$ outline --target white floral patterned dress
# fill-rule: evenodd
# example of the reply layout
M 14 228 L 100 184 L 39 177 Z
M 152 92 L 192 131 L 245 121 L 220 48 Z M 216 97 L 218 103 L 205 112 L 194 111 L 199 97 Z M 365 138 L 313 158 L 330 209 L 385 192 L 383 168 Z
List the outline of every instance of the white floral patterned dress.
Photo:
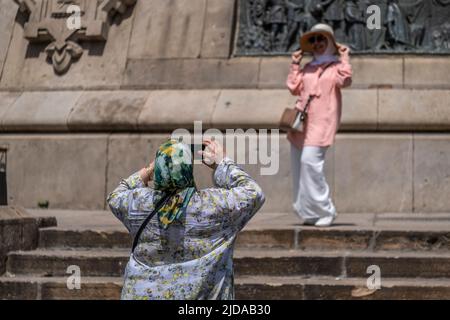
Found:
M 157 217 L 153 217 L 143 232 L 126 268 L 122 299 L 127 300 L 133 299 L 157 300 L 174 299 L 179 300 L 202 299 L 216 299 L 227 300 L 234 299 L 233 278 L 233 253 L 234 243 L 237 235 L 263 204 L 265 200 L 263 192 L 256 182 L 230 159 L 225 157 L 216 170 L 214 176 L 216 187 L 195 192 L 190 201 L 185 214 L 166 229 L 162 228 Z M 121 220 L 133 236 L 137 231 L 147 215 L 151 213 L 156 202 L 163 196 L 162 192 L 146 187 L 137 172 L 121 183 L 108 197 L 109 206 L 116 217 Z

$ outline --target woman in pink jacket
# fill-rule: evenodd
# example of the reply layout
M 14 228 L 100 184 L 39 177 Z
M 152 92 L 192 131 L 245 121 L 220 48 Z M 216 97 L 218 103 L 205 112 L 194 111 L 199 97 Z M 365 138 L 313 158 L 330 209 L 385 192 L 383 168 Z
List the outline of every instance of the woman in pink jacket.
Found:
M 342 109 L 341 89 L 350 86 L 352 81 L 352 70 L 349 59 L 349 48 L 336 43 L 332 27 L 319 23 L 301 37 L 301 50 L 294 53 L 287 82 L 287 86 L 292 94 L 299 97 L 296 106 L 299 110 L 304 110 L 309 97 L 312 97 L 308 110 L 308 115 L 303 132 L 292 131 L 288 133 L 288 138 L 291 143 L 291 159 L 293 180 L 294 200 L 293 206 L 295 211 L 304 223 L 322 227 L 331 225 L 337 215 L 335 207 L 330 196 L 330 190 L 324 175 L 324 161 L 327 150 L 334 143 L 336 134 L 340 124 Z M 311 52 L 314 56 L 313 60 L 302 68 L 300 64 L 303 57 L 303 52 Z

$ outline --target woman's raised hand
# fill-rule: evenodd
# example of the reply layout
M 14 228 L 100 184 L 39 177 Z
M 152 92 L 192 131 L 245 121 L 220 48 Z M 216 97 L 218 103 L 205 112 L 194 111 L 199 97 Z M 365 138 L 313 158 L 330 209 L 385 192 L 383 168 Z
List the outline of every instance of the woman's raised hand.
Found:
M 339 44 L 341 45 L 338 45 L 338 50 L 340 55 L 348 55 L 350 51 L 350 50 L 347 46 L 343 45 Z
M 203 160 L 203 163 L 212 169 L 215 169 L 220 163 L 225 156 L 225 153 L 223 148 L 220 143 L 217 142 L 210 139 L 204 139 L 202 144 L 206 146 L 205 147 L 204 151 L 199 151 L 198 153 L 202 156 Z
M 139 173 L 141 178 L 145 185 L 148 185 L 148 182 L 152 180 L 153 175 L 155 166 L 154 161 L 151 163 L 146 167 L 142 169 L 141 170 Z
M 295 52 L 292 54 L 292 63 L 296 64 L 300 64 L 300 63 L 303 58 L 303 52 L 304 51 L 300 50 Z

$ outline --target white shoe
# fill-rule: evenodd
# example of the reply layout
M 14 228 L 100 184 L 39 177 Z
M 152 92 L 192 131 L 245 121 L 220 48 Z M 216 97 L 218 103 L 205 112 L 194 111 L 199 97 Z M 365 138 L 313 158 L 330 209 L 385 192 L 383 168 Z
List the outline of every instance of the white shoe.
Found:
M 327 227 L 331 226 L 336 217 L 337 216 L 327 216 L 329 217 L 320 218 L 315 224 L 316 227 Z
M 311 219 L 304 219 L 302 220 L 302 224 L 305 225 L 313 226 L 317 223 L 319 219 L 317 218 L 313 218 Z

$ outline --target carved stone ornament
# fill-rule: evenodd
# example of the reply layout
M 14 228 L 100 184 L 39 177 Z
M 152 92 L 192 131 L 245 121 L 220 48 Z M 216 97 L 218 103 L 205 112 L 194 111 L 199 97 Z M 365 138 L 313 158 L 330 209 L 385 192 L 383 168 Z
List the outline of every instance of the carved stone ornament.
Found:
M 29 15 L 28 22 L 24 25 L 25 37 L 31 43 L 45 43 L 50 42 L 45 51 L 52 62 L 54 69 L 57 74 L 63 74 L 67 72 L 74 61 L 82 56 L 83 50 L 79 43 L 81 41 L 107 41 L 109 28 L 114 17 L 118 14 L 124 14 L 129 6 L 132 6 L 137 0 L 14 0 L 19 6 L 20 11 Z M 71 26 L 72 21 L 78 22 Z
M 349 45 L 353 52 L 360 53 L 412 53 L 435 54 L 450 54 L 450 0 L 239 0 L 239 34 L 236 46 L 236 55 L 272 55 L 285 54 L 299 49 L 299 38 L 315 24 L 320 23 L 326 23 L 333 27 L 338 42 Z M 368 24 L 374 17 L 378 17 L 379 24 L 375 27 Z

